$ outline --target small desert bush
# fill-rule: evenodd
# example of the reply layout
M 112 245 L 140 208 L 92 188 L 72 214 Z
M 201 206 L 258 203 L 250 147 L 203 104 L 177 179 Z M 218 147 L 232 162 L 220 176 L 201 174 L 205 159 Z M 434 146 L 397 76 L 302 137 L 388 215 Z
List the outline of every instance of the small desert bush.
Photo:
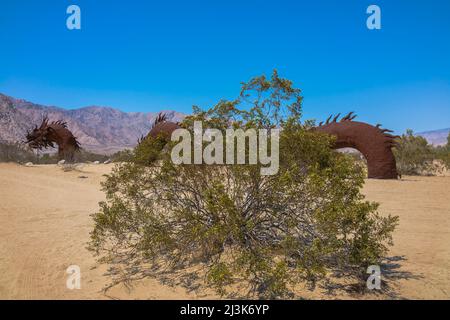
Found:
M 102 163 L 109 159 L 109 155 L 99 154 L 82 149 L 78 152 L 75 153 L 74 158 L 74 162 L 80 162 L 78 163 L 87 162 L 93 162 L 98 161 Z
M 133 150 L 128 149 L 124 149 L 124 150 L 119 151 L 111 155 L 110 159 L 114 162 L 118 163 L 123 162 L 129 162 L 133 160 Z
M 193 120 L 202 120 L 205 127 L 224 130 L 230 126 L 237 128 L 283 128 L 280 137 L 280 168 L 277 174 L 270 176 L 260 175 L 261 165 L 174 165 L 170 158 L 171 141 L 164 147 L 160 137 L 154 139 L 150 137 L 136 149 L 134 161 L 118 164 L 103 184 L 107 200 L 100 203 L 100 210 L 93 215 L 95 226 L 91 234 L 90 248 L 100 255 L 103 261 L 124 264 L 129 277 L 138 273 L 139 267 L 147 266 L 146 275 L 152 270 L 154 276 L 158 276 L 157 268 L 164 268 L 164 272 L 191 272 L 193 266 L 202 266 L 204 276 L 202 284 L 214 288 L 221 294 L 246 294 L 250 297 L 277 298 L 290 296 L 298 283 L 314 284 L 332 271 L 343 273 L 360 281 L 368 265 L 379 263 L 392 239 L 391 235 L 397 223 L 397 217 L 382 217 L 377 212 L 378 204 L 365 201 L 360 191 L 364 181 L 364 174 L 351 157 L 331 151 L 332 137 L 311 132 L 309 124 L 300 122 L 301 102 L 300 90 L 294 88 L 289 80 L 279 78 L 275 72 L 270 79 L 258 77 L 243 85 L 241 96 L 234 101 L 222 101 L 205 113 L 195 107 L 193 116 L 186 118 L 181 126 L 191 130 Z
M 24 145 L 19 143 L 0 142 L 0 162 L 16 162 L 20 163 L 35 162 L 37 158 L 35 154 Z
M 436 156 L 437 158 L 443 162 L 448 169 L 450 169 L 450 132 L 447 139 L 447 144 L 443 146 L 440 146 L 436 147 L 436 152 L 435 150 Z
M 408 131 L 397 140 L 398 143 L 394 151 L 397 163 L 397 168 L 400 174 L 405 175 L 432 175 L 439 171 L 439 164 L 440 160 L 445 167 L 450 168 L 450 150 L 449 143 L 444 146 L 438 147 L 428 144 L 427 140 L 423 137 L 414 135 L 412 130 L 406 130 Z
M 53 153 L 37 153 L 26 145 L 22 143 L 0 142 L 0 162 L 12 162 L 23 163 L 32 162 L 36 164 L 54 164 L 58 163 L 59 159 L 57 154 Z M 103 162 L 109 159 L 109 157 L 105 155 L 98 154 L 91 152 L 82 149 L 74 154 L 74 162 L 79 162 L 98 161 Z

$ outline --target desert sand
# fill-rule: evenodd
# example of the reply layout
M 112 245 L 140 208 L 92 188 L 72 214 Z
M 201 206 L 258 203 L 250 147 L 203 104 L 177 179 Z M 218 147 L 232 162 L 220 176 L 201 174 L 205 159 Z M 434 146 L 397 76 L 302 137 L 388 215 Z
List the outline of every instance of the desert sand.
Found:
M 105 199 L 99 183 L 114 165 L 85 165 L 79 170 L 66 172 L 53 165 L 27 167 L 14 164 L 0 164 L 0 299 L 193 299 L 218 298 L 211 290 L 198 291 L 186 289 L 175 280 L 170 285 L 150 277 L 127 284 L 119 284 L 107 290 L 103 290 L 111 284 L 111 279 L 107 272 L 109 266 L 98 263 L 86 246 L 93 223 L 89 215 L 97 210 L 99 201 Z M 332 295 L 318 289 L 311 291 L 305 289 L 303 297 L 317 299 L 385 299 L 450 299 L 450 177 L 405 177 L 398 181 L 367 180 L 363 191 L 367 198 L 380 203 L 379 213 L 400 216 L 400 224 L 394 235 L 394 243 L 385 266 L 386 274 L 382 276 L 389 281 L 390 291 L 381 293 L 365 295 L 352 294 L 345 291 Z M 81 289 L 69 290 L 66 286 L 67 275 L 66 270 L 69 265 L 78 265 L 81 269 Z

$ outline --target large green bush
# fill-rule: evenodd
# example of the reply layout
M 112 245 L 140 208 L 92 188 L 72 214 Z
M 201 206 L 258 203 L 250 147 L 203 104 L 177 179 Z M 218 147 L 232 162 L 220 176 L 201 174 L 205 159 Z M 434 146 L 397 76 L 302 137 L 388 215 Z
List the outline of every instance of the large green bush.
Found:
M 259 77 L 244 85 L 240 97 L 234 101 L 222 101 L 209 111 L 203 112 L 196 108 L 193 116 L 187 118 L 182 125 L 191 130 L 193 120 L 202 120 L 205 127 L 225 129 L 231 125 L 237 128 L 283 128 L 280 138 L 280 171 L 274 176 L 261 176 L 259 165 L 174 165 L 170 158 L 171 143 L 165 148 L 161 148 L 161 140 L 150 138 L 135 151 L 135 161 L 117 165 L 103 184 L 107 201 L 100 203 L 100 210 L 93 215 L 95 227 L 91 234 L 90 247 L 107 262 L 125 264 L 130 277 L 145 265 L 148 273 L 158 276 L 157 270 L 163 268 L 165 272 L 193 272 L 193 267 L 201 267 L 204 272 L 204 285 L 214 287 L 220 294 L 245 293 L 250 297 L 276 298 L 285 296 L 293 291 L 297 283 L 313 283 L 327 276 L 329 271 L 339 271 L 360 280 L 367 266 L 378 263 L 385 254 L 397 221 L 397 217 L 382 217 L 376 213 L 377 204 L 365 201 L 360 191 L 364 181 L 362 172 L 350 157 L 331 151 L 331 137 L 311 132 L 309 123 L 300 123 L 301 101 L 300 91 L 292 87 L 291 81 L 279 78 L 275 72 L 270 79 Z

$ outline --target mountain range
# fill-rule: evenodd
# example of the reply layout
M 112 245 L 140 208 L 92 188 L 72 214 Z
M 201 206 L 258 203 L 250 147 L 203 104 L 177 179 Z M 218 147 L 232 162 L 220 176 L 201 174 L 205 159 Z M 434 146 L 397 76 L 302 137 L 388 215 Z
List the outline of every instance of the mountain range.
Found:
M 52 106 L 46 106 L 0 94 L 0 141 L 12 142 L 23 141 L 27 131 L 40 124 L 45 115 L 51 120 L 63 120 L 67 122 L 69 128 L 77 138 L 84 149 L 101 154 L 110 154 L 123 149 L 134 147 L 137 143 L 138 138 L 148 133 L 155 119 L 159 112 L 144 113 L 140 112 L 124 112 L 110 107 L 90 106 L 70 110 Z M 183 119 L 184 114 L 171 110 L 162 110 L 166 115 L 168 120 L 179 121 Z
M 45 115 L 51 120 L 63 120 L 67 122 L 68 126 L 77 138 L 84 149 L 97 153 L 106 154 L 111 154 L 117 151 L 134 147 L 141 136 L 147 134 L 159 112 L 144 113 L 140 112 L 124 112 L 110 107 L 90 106 L 77 109 L 68 109 L 52 106 L 46 106 L 11 97 L 0 93 L 0 141 L 12 142 L 23 141 L 27 131 L 40 124 Z M 446 145 L 450 128 L 438 130 L 424 132 L 416 134 L 427 139 L 429 143 L 436 145 Z M 175 121 L 181 121 L 186 115 L 172 110 L 162 110 L 166 115 L 168 120 Z
M 450 133 L 450 128 L 445 129 L 437 130 L 436 130 L 417 133 L 416 135 L 418 135 L 424 137 L 428 142 L 429 143 L 437 146 L 438 145 L 444 145 L 447 143 L 447 139 Z

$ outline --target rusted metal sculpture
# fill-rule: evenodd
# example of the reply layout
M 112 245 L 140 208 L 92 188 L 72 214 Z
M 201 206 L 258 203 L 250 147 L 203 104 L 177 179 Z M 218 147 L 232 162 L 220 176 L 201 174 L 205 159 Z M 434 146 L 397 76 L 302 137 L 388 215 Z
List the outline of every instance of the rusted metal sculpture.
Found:
M 80 150 L 80 145 L 76 138 L 67 127 L 67 123 L 61 120 L 50 122 L 48 118 L 45 116 L 39 128 L 37 125 L 32 131 L 27 132 L 25 141 L 31 148 L 39 150 L 45 149 L 51 147 L 55 147 L 55 142 L 58 146 L 58 160 L 65 160 L 69 162 L 73 162 L 75 153 Z
M 399 175 L 396 168 L 396 161 L 392 149 L 396 143 L 395 139 L 399 136 L 394 136 L 390 134 L 391 130 L 381 128 L 381 125 L 373 126 L 366 123 L 353 121 L 357 115 L 351 112 L 339 121 L 338 121 L 340 114 L 334 117 L 330 116 L 325 123 L 320 122 L 319 126 L 314 128 L 315 131 L 329 134 L 335 136 L 336 138 L 333 148 L 337 149 L 344 148 L 353 148 L 361 152 L 367 161 L 368 171 L 368 177 L 376 179 L 397 179 Z
M 152 126 L 149 132 L 146 137 L 142 136 L 138 141 L 138 145 L 139 144 L 148 137 L 156 138 L 158 135 L 162 134 L 166 136 L 170 141 L 170 139 L 172 132 L 179 128 L 180 128 L 179 123 L 171 122 L 172 121 L 167 121 L 167 116 L 163 113 L 159 113 Z
M 335 136 L 336 140 L 333 146 L 334 149 L 347 148 L 353 148 L 361 152 L 367 161 L 368 169 L 368 178 L 379 179 L 397 179 L 399 175 L 396 168 L 396 161 L 391 148 L 396 144 L 395 139 L 399 136 L 394 136 L 390 134 L 391 130 L 386 129 L 382 129 L 380 124 L 373 126 L 362 122 L 352 121 L 357 117 L 351 112 L 339 121 L 338 121 L 340 114 L 334 117 L 330 116 L 325 123 L 321 122 L 318 127 L 313 128 L 314 131 L 320 132 Z M 169 137 L 173 131 L 180 127 L 178 123 L 167 121 L 165 115 L 160 114 L 156 120 L 152 128 L 147 136 L 157 137 L 161 132 Z

